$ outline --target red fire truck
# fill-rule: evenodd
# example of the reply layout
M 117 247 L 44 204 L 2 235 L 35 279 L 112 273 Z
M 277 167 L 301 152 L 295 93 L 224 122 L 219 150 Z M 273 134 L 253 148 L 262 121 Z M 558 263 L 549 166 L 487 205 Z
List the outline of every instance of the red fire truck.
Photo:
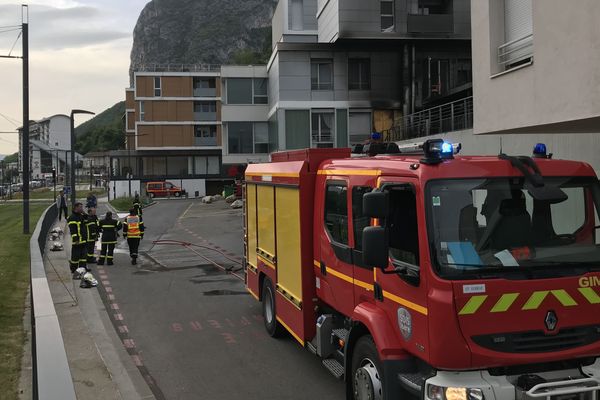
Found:
M 397 399 L 411 396 L 431 400 L 478 400 L 511 399 L 599 400 L 600 388 L 600 246 L 599 227 L 600 187 L 594 171 L 587 163 L 550 159 L 543 144 L 535 146 L 534 156 L 455 156 L 458 146 L 434 139 L 409 149 L 393 144 L 369 144 L 363 156 L 352 156 L 349 149 L 313 149 L 273 153 L 270 163 L 251 164 L 246 171 L 246 288 L 262 305 L 266 330 L 274 337 L 287 331 L 303 346 L 321 358 L 328 371 L 345 380 L 348 399 Z

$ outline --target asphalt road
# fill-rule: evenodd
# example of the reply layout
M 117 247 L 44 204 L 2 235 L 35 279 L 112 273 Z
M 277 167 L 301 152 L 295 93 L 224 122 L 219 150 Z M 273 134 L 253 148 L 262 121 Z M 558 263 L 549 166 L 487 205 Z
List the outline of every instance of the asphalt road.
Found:
M 143 212 L 147 231 L 140 250 L 148 255 L 136 266 L 130 265 L 124 242 L 118 245 L 114 266 L 105 266 L 97 271 L 102 284 L 100 290 L 116 330 L 158 399 L 344 399 L 344 385 L 326 371 L 319 360 L 291 338 L 271 339 L 263 328 L 260 304 L 246 292 L 242 281 L 224 272 L 199 255 L 205 255 L 241 275 L 242 237 L 242 219 L 240 210 L 230 210 L 224 202 L 206 205 L 190 200 L 161 201 Z M 192 247 L 198 254 L 182 246 L 154 245 L 153 240 L 180 240 L 206 247 Z M 223 254 L 207 249 L 217 245 Z

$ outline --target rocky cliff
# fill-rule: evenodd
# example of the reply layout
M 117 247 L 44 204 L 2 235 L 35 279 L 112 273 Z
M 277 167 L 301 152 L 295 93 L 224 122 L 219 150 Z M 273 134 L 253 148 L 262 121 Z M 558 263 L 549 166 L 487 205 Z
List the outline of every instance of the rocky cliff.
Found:
M 138 19 L 134 32 L 134 39 L 131 55 L 130 72 L 144 65 L 157 63 L 164 64 L 168 63 L 187 64 L 205 63 L 214 64 L 233 63 L 238 58 L 246 58 L 250 53 L 263 60 L 270 52 L 271 19 L 277 0 L 152 0 L 145 6 Z

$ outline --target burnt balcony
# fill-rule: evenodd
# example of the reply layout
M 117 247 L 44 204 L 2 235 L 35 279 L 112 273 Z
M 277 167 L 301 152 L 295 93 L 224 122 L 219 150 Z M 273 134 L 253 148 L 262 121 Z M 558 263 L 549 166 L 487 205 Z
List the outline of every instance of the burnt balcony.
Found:
M 450 14 L 431 14 L 427 15 L 419 14 L 409 14 L 407 22 L 407 31 L 410 33 L 453 33 L 454 30 L 453 25 L 453 16 Z

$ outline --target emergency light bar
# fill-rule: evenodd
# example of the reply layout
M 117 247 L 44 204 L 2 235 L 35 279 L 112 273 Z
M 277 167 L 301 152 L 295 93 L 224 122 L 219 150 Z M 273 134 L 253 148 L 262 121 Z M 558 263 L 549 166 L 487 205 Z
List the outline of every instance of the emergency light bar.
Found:
M 454 155 L 459 153 L 462 147 L 461 143 L 453 143 L 447 142 L 442 139 L 431 139 L 424 142 L 418 143 L 398 145 L 399 153 L 409 155 L 411 154 L 416 155 L 424 155 L 424 158 L 420 161 L 425 164 L 436 164 L 441 162 L 446 159 L 452 159 Z

